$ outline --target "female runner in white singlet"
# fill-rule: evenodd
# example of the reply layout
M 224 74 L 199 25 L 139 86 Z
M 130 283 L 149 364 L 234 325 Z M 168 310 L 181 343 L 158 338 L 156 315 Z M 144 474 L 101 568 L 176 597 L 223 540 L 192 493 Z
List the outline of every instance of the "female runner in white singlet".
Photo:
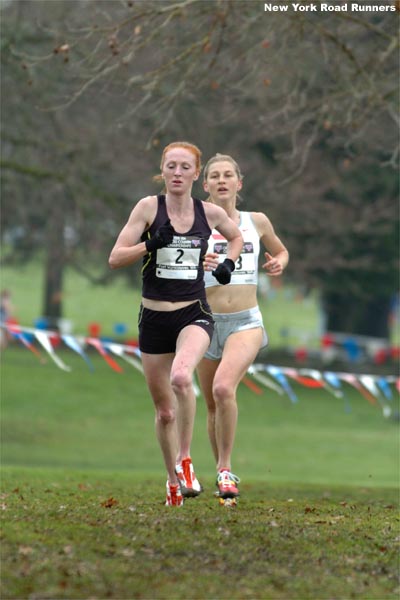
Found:
M 212 275 L 212 271 L 226 258 L 227 243 L 222 234 L 214 229 L 209 240 L 209 247 L 205 262 L 205 283 L 208 302 L 212 310 L 215 324 L 212 342 L 197 369 L 200 383 L 207 405 L 208 415 L 207 420 L 208 434 L 216 461 L 218 494 L 222 499 L 236 498 L 239 494 L 238 486 L 239 478 L 231 471 L 231 456 L 234 443 L 238 415 L 236 392 L 239 383 L 254 360 L 261 347 L 265 346 L 268 342 L 257 300 L 258 261 L 260 241 L 267 250 L 264 254 L 266 261 L 262 266 L 269 276 L 276 277 L 281 275 L 288 262 L 289 257 L 287 249 L 276 234 L 270 221 L 263 213 L 239 211 L 237 207 L 237 195 L 242 186 L 242 177 L 238 163 L 230 156 L 217 154 L 208 161 L 204 171 L 204 190 L 209 193 L 209 201 L 223 208 L 232 220 L 238 225 L 243 237 L 243 249 L 235 265 L 229 285 L 221 286 Z

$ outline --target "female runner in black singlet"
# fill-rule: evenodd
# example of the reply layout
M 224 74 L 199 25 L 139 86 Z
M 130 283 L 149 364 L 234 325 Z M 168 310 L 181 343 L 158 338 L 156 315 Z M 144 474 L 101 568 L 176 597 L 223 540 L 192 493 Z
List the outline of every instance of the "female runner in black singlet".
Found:
M 161 162 L 161 176 L 165 183 L 166 195 L 142 197 L 133 209 L 110 254 L 109 263 L 111 268 L 125 267 L 143 258 L 142 274 L 143 278 L 142 301 L 139 316 L 139 343 L 145 376 L 155 406 L 156 416 L 156 431 L 168 475 L 166 505 L 183 505 L 183 498 L 199 494 L 202 488 L 196 478 L 190 456 L 196 401 L 192 383 L 194 370 L 209 346 L 213 330 L 213 319 L 205 295 L 203 263 L 211 230 L 216 229 L 228 240 L 227 257 L 214 271 L 214 275 L 221 284 L 229 283 L 234 266 L 242 248 L 241 232 L 221 207 L 192 198 L 191 193 L 193 182 L 198 179 L 201 168 L 201 153 L 197 147 L 186 142 L 174 142 L 164 149 Z

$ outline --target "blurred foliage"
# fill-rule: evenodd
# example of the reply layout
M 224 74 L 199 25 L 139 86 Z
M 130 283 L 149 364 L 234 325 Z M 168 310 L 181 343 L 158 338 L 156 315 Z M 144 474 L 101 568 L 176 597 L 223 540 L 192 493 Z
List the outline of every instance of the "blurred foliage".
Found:
M 245 173 L 244 209 L 266 211 L 292 255 L 286 276 L 320 291 L 329 312 L 333 292 L 336 306 L 346 305 L 346 320 L 336 325 L 362 334 L 371 315 L 368 304 L 386 306 L 397 287 L 398 177 L 398 10 L 375 13 L 264 13 L 264 3 L 253 0 L 110 1 L 64 0 L 57 2 L 16 0 L 2 3 L 2 85 L 2 168 L 4 261 L 19 264 L 44 247 L 48 252 L 43 313 L 61 316 L 62 268 L 68 263 L 95 282 L 106 283 L 111 279 L 107 266 L 107 255 L 136 200 L 160 189 L 151 179 L 157 172 L 162 147 L 174 139 L 190 139 L 202 148 L 205 160 L 216 151 L 233 154 Z M 139 281 L 139 265 L 122 273 Z M 105 264 L 102 275 L 90 269 L 93 262 Z M 200 182 L 193 190 L 197 196 L 204 197 Z M 388 335 L 383 324 L 376 333 Z

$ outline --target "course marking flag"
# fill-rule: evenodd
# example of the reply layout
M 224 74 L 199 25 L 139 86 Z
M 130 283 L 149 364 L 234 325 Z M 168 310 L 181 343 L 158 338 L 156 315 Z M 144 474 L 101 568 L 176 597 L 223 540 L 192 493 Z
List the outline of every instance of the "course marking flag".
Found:
M 120 344 L 112 343 L 107 343 L 106 347 L 112 352 L 133 366 L 143 374 L 143 368 L 140 360 L 137 359 L 128 355 L 125 350 Z
M 86 338 L 86 342 L 94 347 L 114 371 L 120 373 L 124 372 L 121 366 L 109 356 L 100 340 L 97 338 Z
M 269 378 L 264 375 L 257 370 L 256 371 L 255 365 L 251 365 L 248 370 L 248 373 L 251 374 L 254 379 L 260 383 L 273 390 L 279 394 L 279 395 L 283 395 L 285 393 L 281 386 L 275 383 Z
M 269 374 L 276 379 L 285 391 L 289 397 L 292 403 L 297 403 L 298 399 L 296 395 L 288 382 L 286 377 L 282 371 L 277 367 L 273 365 L 266 365 L 266 369 Z
M 51 358 L 59 368 L 65 371 L 70 372 L 71 368 L 64 363 L 61 358 L 57 356 L 50 341 L 48 335 L 44 331 L 40 330 L 35 330 L 35 336 L 39 342 L 47 352 Z
M 338 377 L 349 384 L 356 388 L 372 405 L 376 405 L 377 401 L 375 397 L 362 385 L 354 374 L 348 373 L 337 373 Z
M 297 383 L 310 388 L 323 388 L 337 397 L 343 397 L 349 410 L 351 409 L 342 386 L 342 381 L 348 383 L 356 389 L 372 404 L 381 406 L 386 417 L 391 415 L 392 409 L 386 402 L 393 400 L 392 383 L 400 393 L 400 378 L 394 375 L 373 375 L 320 371 L 316 369 L 284 367 L 253 363 L 246 372 L 257 382 L 273 390 L 279 394 L 287 394 L 292 403 L 297 403 L 298 399 L 287 379 L 288 376 Z M 39 351 L 31 341 L 31 337 L 36 339 L 59 368 L 65 371 L 71 371 L 70 367 L 66 365 L 56 353 L 51 340 L 55 336 L 82 357 L 93 371 L 93 366 L 84 349 L 85 345 L 93 346 L 115 372 L 123 373 L 123 369 L 107 352 L 111 352 L 143 373 L 140 349 L 135 346 L 121 344 L 93 337 L 80 336 L 76 337 L 69 334 L 60 335 L 54 331 L 24 327 L 14 324 L 0 323 L 0 327 L 4 328 L 14 337 L 39 358 L 41 364 L 46 362 Z M 257 394 L 261 394 L 263 390 L 246 375 L 241 381 Z M 201 394 L 195 379 L 193 383 L 196 395 Z
M 246 385 L 249 389 L 258 395 L 261 395 L 263 392 L 263 390 L 252 381 L 249 377 L 245 376 L 241 379 L 241 382 Z
M 33 353 L 42 361 L 41 354 L 30 341 L 27 337 L 20 329 L 18 325 L 8 325 L 6 328 L 9 332 L 14 337 L 18 340 L 27 348 Z
M 69 334 L 63 334 L 61 337 L 65 344 L 80 355 L 85 361 L 88 365 L 91 371 L 94 371 L 94 367 L 86 353 L 84 351 L 82 347 L 79 343 L 76 338 Z

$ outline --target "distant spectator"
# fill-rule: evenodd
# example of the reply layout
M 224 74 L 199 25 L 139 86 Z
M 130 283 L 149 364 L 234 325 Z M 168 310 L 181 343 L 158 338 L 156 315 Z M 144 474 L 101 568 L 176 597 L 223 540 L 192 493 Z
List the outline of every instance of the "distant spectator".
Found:
M 14 310 L 11 300 L 11 292 L 7 289 L 1 290 L 0 299 L 0 322 L 5 325 L 10 322 L 11 317 L 12 318 Z M 7 330 L 1 326 L 0 331 L 0 349 L 3 350 L 7 346 L 9 338 Z

